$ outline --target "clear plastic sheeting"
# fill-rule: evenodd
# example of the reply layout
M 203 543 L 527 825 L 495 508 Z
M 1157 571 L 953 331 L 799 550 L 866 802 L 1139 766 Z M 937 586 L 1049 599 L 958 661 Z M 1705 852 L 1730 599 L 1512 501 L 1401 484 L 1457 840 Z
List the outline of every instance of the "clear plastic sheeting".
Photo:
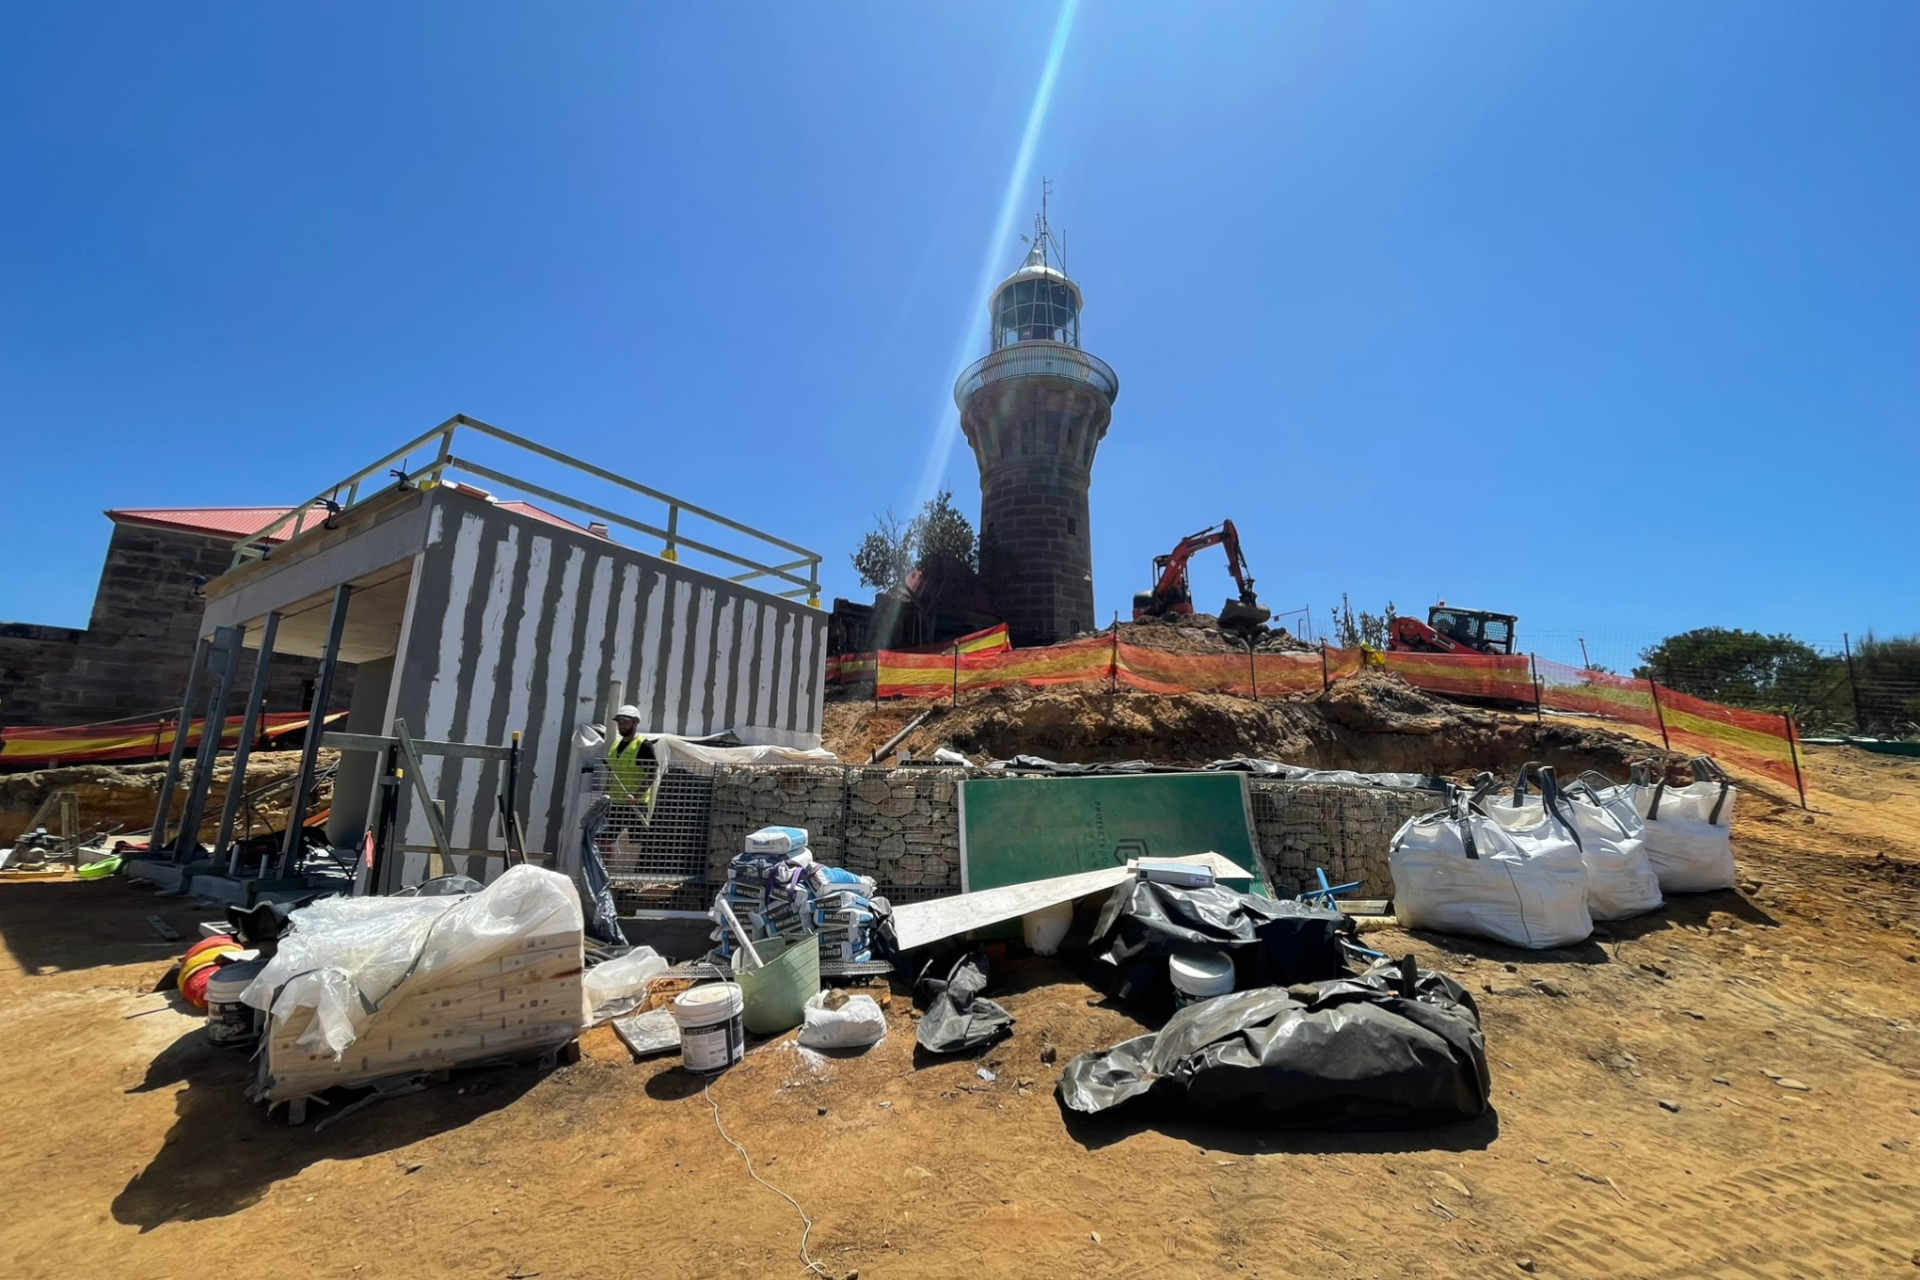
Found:
M 274 957 L 240 996 L 247 1005 L 266 1011 L 275 1023 L 289 1022 L 301 1009 L 312 1009 L 312 1020 L 296 1041 L 304 1049 L 338 1057 L 355 1042 L 364 1023 L 406 984 L 442 971 L 465 968 L 514 953 L 531 937 L 583 932 L 579 895 L 567 876 L 523 864 L 509 869 L 482 892 L 461 897 L 325 898 L 294 912 Z
M 1477 1010 L 1463 987 L 1440 974 L 1417 971 L 1410 957 L 1398 963 L 1382 962 L 1363 975 L 1286 988 L 1268 987 L 1217 996 L 1183 1008 L 1159 1031 L 1127 1040 L 1109 1050 L 1079 1055 L 1068 1064 L 1057 1087 L 1062 1104 L 1075 1112 L 1096 1113 L 1126 1104 L 1156 1108 L 1179 1118 L 1210 1118 L 1233 1124 L 1298 1124 L 1341 1129 L 1414 1127 L 1476 1117 L 1487 1111 L 1490 1082 Z
M 1397 919 L 1407 927 L 1486 937 L 1518 947 L 1541 949 L 1570 945 L 1588 937 L 1593 929 L 1587 901 L 1588 872 L 1570 826 L 1555 818 L 1518 830 L 1509 830 L 1462 796 L 1456 796 L 1449 808 L 1411 819 L 1397 831 L 1389 846 Z
M 591 1010 L 590 1020 L 594 1025 L 627 1013 L 645 1001 L 650 983 L 668 969 L 668 962 L 651 947 L 640 946 L 619 957 L 604 962 L 588 970 L 583 983 L 587 1009 Z

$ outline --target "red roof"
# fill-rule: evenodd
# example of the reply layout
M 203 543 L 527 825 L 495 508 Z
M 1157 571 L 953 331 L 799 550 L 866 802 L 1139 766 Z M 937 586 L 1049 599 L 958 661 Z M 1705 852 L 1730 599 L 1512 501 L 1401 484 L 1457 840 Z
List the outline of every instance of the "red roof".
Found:
M 126 522 L 203 534 L 237 541 L 255 533 L 294 510 L 288 506 L 242 507 L 111 509 L 104 513 L 116 523 Z M 584 527 L 523 501 L 497 501 L 501 509 L 532 517 L 563 528 L 584 532 Z M 273 543 L 285 542 L 291 535 L 290 524 L 264 540 Z M 307 528 L 314 527 L 325 511 L 317 506 Z

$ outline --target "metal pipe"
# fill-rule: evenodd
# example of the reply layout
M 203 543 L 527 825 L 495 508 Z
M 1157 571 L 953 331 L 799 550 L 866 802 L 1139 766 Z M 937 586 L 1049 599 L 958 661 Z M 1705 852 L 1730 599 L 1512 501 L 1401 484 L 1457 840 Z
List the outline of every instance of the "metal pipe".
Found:
M 216 630 L 213 647 L 214 671 L 202 725 L 202 736 L 195 759 L 194 774 L 183 810 L 180 827 L 175 839 L 175 851 L 181 860 L 191 860 L 196 848 L 206 798 L 211 786 L 213 770 L 224 733 L 226 706 L 237 664 L 244 631 L 240 626 L 227 626 Z
M 760 565 L 750 559 L 646 524 L 601 507 L 461 458 L 449 459 L 449 466 L 500 483 L 621 525 L 668 541 L 796 584 L 803 590 L 814 589 L 815 584 L 790 573 L 780 572 Z
M 157 859 L 166 839 L 172 793 L 178 777 L 193 706 L 199 695 L 201 679 L 211 643 L 211 637 L 201 636 L 197 642 L 179 717 L 176 722 L 167 770 L 162 781 L 148 845 L 148 857 Z
M 278 610 L 266 614 L 257 655 L 255 671 L 250 685 L 241 732 L 232 760 L 230 778 L 214 847 L 216 861 L 225 850 L 228 856 L 227 872 L 230 877 L 238 873 L 238 849 L 230 847 L 231 837 L 242 798 L 243 784 L 265 699 L 272 654 L 280 618 Z
M 569 456 L 525 438 L 460 413 L 452 420 L 485 434 L 582 471 L 734 530 L 802 555 L 814 556 L 812 551 L 706 509 L 683 501 L 618 474 Z
M 1797 749 L 1797 736 L 1791 715 L 1783 713 L 1786 730 L 1786 734 L 1790 749 L 1790 754 L 1795 774 L 1797 791 L 1804 811 L 1807 807 L 1804 782 Z
M 352 588 L 343 582 L 335 588 L 327 636 L 317 675 L 300 764 L 294 781 L 278 874 L 283 879 L 293 876 L 301 844 L 310 788 L 320 746 Z

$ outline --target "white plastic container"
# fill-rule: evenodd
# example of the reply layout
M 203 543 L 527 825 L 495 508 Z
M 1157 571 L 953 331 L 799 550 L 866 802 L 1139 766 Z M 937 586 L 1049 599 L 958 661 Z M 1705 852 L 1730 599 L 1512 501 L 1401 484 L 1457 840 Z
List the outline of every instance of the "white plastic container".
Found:
M 710 1073 L 724 1070 L 740 1060 L 744 1051 L 743 998 L 740 986 L 730 983 L 712 983 L 693 988 L 676 997 L 671 1006 L 674 1018 L 680 1029 L 683 1066 L 691 1072 Z
M 1169 976 L 1175 991 L 1176 1006 L 1181 1007 L 1230 992 L 1234 989 L 1235 972 L 1232 958 L 1223 951 L 1212 950 L 1186 955 L 1175 954 L 1168 957 Z
M 1021 920 L 1023 939 L 1028 948 L 1037 955 L 1048 956 L 1056 954 L 1071 928 L 1074 917 L 1074 903 L 1066 902 L 1051 905 L 1026 914 Z
M 215 1044 L 232 1047 L 246 1047 L 254 1042 L 258 1035 L 257 1011 L 241 999 L 242 994 L 265 967 L 265 960 L 255 959 L 216 966 L 205 988 L 207 1011 L 206 1027 L 209 1040 Z

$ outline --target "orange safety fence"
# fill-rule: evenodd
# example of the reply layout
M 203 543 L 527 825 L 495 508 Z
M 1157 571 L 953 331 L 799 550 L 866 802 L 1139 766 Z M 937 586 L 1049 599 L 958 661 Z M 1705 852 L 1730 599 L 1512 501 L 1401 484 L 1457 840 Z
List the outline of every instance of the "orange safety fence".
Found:
M 39 766 L 135 761 L 169 756 L 174 741 L 174 717 L 138 722 L 117 722 L 69 727 L 19 726 L 0 729 L 0 765 Z M 268 741 L 302 731 L 308 723 L 308 712 L 269 713 L 261 718 L 260 736 Z M 237 745 L 243 720 L 236 716 L 227 719 L 220 744 L 227 749 Z M 198 747 L 205 720 L 193 720 L 187 732 L 187 747 Z M 327 714 L 328 724 L 346 715 L 344 710 Z
M 1541 702 L 1546 708 L 1631 722 L 1648 729 L 1659 729 L 1659 717 L 1654 704 L 1652 686 L 1647 680 L 1617 676 L 1610 673 L 1578 668 L 1548 660 L 1538 660 L 1536 664 L 1542 687 Z
M 876 669 L 878 653 L 943 654 L 951 657 L 957 647 L 961 654 L 1005 652 L 1011 648 L 1007 624 L 1002 623 L 935 645 L 918 646 L 900 650 L 858 652 L 828 656 L 826 663 L 826 682 L 831 684 L 855 681 L 872 677 Z
M 1656 730 L 1663 727 L 1676 751 L 1714 755 L 1788 784 L 1796 780 L 1786 717 L 1722 706 L 1647 682 L 1520 655 L 1436 654 L 1330 649 L 1307 653 L 1179 654 L 1117 642 L 1108 635 L 1028 649 L 996 648 L 955 653 L 951 644 L 935 652 L 887 651 L 849 656 L 871 660 L 876 698 L 939 697 L 1016 685 L 1041 686 L 1113 682 L 1154 694 L 1222 693 L 1240 696 L 1278 697 L 1307 692 L 1358 674 L 1369 664 L 1390 671 L 1417 688 L 1447 696 L 1497 700 L 1551 709 L 1614 719 Z
M 1439 654 L 1404 652 L 1382 652 L 1377 655 L 1383 667 L 1418 688 L 1445 695 L 1519 702 L 1531 705 L 1535 700 L 1535 688 L 1527 655 Z
M 944 653 L 923 654 L 898 651 L 878 651 L 875 672 L 875 696 L 881 698 L 906 697 L 939 697 L 958 688 L 961 692 L 984 690 L 1018 684 L 1033 686 L 1100 682 L 1109 679 L 1112 671 L 1112 644 L 1107 638 L 1090 638 L 1051 646 L 960 654 L 957 659 L 950 648 Z
M 1262 654 L 1178 654 L 1122 643 L 1115 647 L 1115 674 L 1119 682 L 1142 691 L 1165 694 L 1217 692 L 1246 696 L 1283 696 L 1320 689 L 1328 680 L 1345 678 L 1360 671 L 1360 650 L 1326 650 L 1324 665 L 1321 652 Z
M 1691 755 L 1710 755 L 1761 774 L 1787 785 L 1797 785 L 1789 722 L 1783 715 L 1733 708 L 1684 694 L 1660 684 L 1658 691 L 1660 711 L 1672 749 Z

